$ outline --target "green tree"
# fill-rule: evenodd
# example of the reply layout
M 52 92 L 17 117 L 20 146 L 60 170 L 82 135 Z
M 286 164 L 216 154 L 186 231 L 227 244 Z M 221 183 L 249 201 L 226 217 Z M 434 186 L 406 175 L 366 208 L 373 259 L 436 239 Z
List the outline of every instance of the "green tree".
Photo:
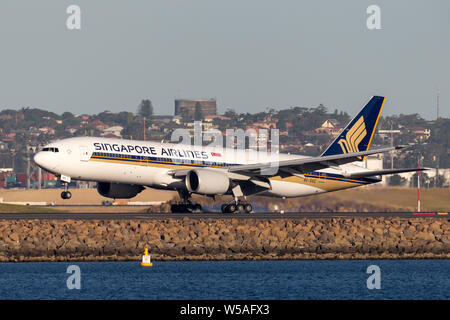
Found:
M 327 108 L 322 104 L 318 104 L 320 105 L 316 108 L 312 110 L 315 114 L 323 115 L 327 114 Z
M 405 184 L 406 180 L 406 179 L 397 174 L 393 174 L 395 175 L 390 176 L 388 180 L 390 186 L 401 186 Z
M 128 139 L 139 140 L 143 140 L 143 133 L 142 122 L 137 119 L 139 118 L 136 118 L 127 125 L 124 128 L 121 132 L 122 136 Z
M 233 109 L 228 108 L 224 114 L 224 116 L 228 117 L 232 119 L 237 118 L 238 115 L 237 114 L 235 110 Z
M 197 101 L 195 105 L 194 116 L 194 120 L 199 121 L 203 120 L 203 114 L 201 106 L 202 105 L 198 102 Z
M 129 126 L 134 120 L 134 118 L 133 113 L 129 112 L 122 111 L 117 114 L 116 117 L 115 121 L 119 124 L 124 127 Z
M 180 111 L 180 113 L 181 119 L 183 123 L 187 123 L 191 121 L 191 118 L 189 117 L 189 113 L 188 109 L 184 108 L 183 107 Z
M 153 109 L 152 102 L 148 99 L 144 99 L 146 100 L 142 100 L 138 107 L 138 115 L 142 117 L 144 117 L 150 119 L 153 114 Z
M 81 119 L 76 117 L 70 112 L 64 112 L 61 117 L 64 125 L 65 127 L 79 124 L 81 121 Z

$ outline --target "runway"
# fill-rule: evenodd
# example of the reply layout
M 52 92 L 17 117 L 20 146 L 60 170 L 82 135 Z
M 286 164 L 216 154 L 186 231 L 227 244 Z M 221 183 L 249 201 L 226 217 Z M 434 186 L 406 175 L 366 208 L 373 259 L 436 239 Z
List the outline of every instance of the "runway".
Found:
M 289 219 L 293 220 L 298 219 L 324 219 L 355 218 L 377 218 L 381 217 L 390 218 L 403 218 L 407 219 L 414 218 L 425 218 L 450 219 L 449 213 L 435 213 L 425 212 L 421 213 L 409 212 L 322 212 L 298 212 L 276 213 L 272 212 L 266 213 L 235 214 L 213 213 L 144 213 L 122 212 L 87 212 L 85 213 L 0 213 L 0 220 L 20 220 L 24 219 L 53 220 L 66 220 L 70 219 L 77 220 L 156 220 L 175 219 L 180 220 L 184 218 L 199 219 L 211 219 L 215 220 L 230 219 L 253 219 L 264 220 Z

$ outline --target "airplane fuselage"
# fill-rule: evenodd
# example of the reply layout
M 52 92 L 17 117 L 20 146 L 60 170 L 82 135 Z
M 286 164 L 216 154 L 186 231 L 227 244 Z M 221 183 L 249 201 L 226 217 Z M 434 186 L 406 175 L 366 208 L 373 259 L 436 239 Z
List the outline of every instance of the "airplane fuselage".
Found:
M 184 179 L 170 174 L 175 170 L 185 170 L 203 168 L 210 168 L 219 169 L 235 165 L 269 162 L 303 158 L 308 157 L 288 154 L 260 152 L 252 150 L 243 150 L 209 147 L 199 147 L 187 145 L 95 137 L 78 137 L 60 140 L 49 144 L 36 154 L 34 160 L 39 166 L 48 171 L 77 180 L 118 183 L 145 186 L 162 189 L 183 189 L 185 185 Z M 319 170 L 303 175 L 292 175 L 284 177 L 282 174 L 269 177 L 271 189 L 257 194 L 260 195 L 282 197 L 298 197 L 350 188 L 373 183 L 381 181 L 377 178 L 346 178 L 344 173 L 365 170 L 361 166 L 351 163 L 336 167 Z

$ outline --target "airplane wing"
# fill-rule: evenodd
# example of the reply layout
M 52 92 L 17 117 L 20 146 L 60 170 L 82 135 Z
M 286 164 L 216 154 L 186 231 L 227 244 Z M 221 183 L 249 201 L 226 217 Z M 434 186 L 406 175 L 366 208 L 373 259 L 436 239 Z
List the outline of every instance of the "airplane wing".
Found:
M 331 167 L 337 167 L 340 165 L 357 161 L 363 156 L 374 154 L 383 153 L 394 150 L 405 148 L 405 146 L 397 146 L 373 150 L 350 153 L 315 157 L 286 160 L 275 162 L 248 164 L 231 166 L 220 168 L 212 168 L 209 170 L 219 170 L 226 171 L 230 179 L 239 180 L 261 181 L 265 185 L 267 185 L 267 177 L 280 175 L 284 177 L 292 175 L 300 175 L 314 171 Z M 191 169 L 182 169 L 169 172 L 172 176 L 180 178 L 186 176 Z M 369 175 L 376 175 L 380 173 L 372 173 Z M 270 170 L 268 169 L 278 168 L 278 170 Z M 366 172 L 359 174 L 366 174 Z M 411 170 L 413 171 L 418 169 Z
M 304 177 L 305 174 L 318 170 L 328 168 L 336 168 L 340 165 L 357 161 L 363 157 L 368 155 L 382 153 L 405 148 L 405 146 L 387 147 L 386 148 L 357 152 L 324 156 L 286 160 L 275 162 L 237 165 L 219 168 L 204 168 L 207 170 L 220 170 L 227 174 L 229 178 L 237 183 L 236 190 L 232 191 L 242 195 L 251 195 L 271 189 L 270 177 L 277 176 L 285 177 L 292 176 Z M 407 168 L 405 169 L 390 169 L 345 173 L 344 175 L 349 178 L 364 177 L 405 172 L 428 170 L 425 168 Z M 182 178 L 186 176 L 192 169 L 183 169 L 170 172 L 171 176 Z M 266 170 L 271 168 L 276 170 Z
M 249 195 L 265 191 L 271 189 L 271 184 L 269 178 L 272 176 L 279 176 L 283 177 L 294 176 L 304 177 L 304 174 L 318 170 L 328 168 L 336 168 L 340 165 L 357 161 L 363 157 L 368 155 L 382 153 L 394 150 L 405 148 L 405 146 L 398 146 L 367 151 L 358 152 L 325 156 L 287 160 L 281 161 L 274 163 L 263 163 L 232 166 L 228 167 L 228 176 L 239 184 L 237 192 L 243 195 Z M 428 170 L 425 168 L 408 168 L 406 169 L 390 169 L 369 171 L 349 173 L 348 175 L 353 178 L 407 172 Z M 271 170 L 263 171 L 270 168 L 274 168 L 277 170 Z
M 261 163 L 240 165 L 227 167 L 228 172 L 232 173 L 267 176 L 286 175 L 291 175 L 308 173 L 317 170 L 324 169 L 330 167 L 336 167 L 340 165 L 357 161 L 363 156 L 374 154 L 383 153 L 404 148 L 406 146 L 395 146 L 397 147 L 392 147 L 373 150 L 325 156 L 306 158 L 287 160 L 269 163 Z M 268 170 L 272 168 L 278 168 L 278 170 Z M 264 174 L 264 169 L 270 174 Z

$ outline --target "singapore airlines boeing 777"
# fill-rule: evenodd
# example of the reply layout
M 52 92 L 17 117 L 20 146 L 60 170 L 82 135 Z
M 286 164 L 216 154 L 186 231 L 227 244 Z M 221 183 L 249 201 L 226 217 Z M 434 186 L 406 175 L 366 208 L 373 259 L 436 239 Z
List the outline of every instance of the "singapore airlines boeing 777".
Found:
M 69 199 L 71 195 L 67 184 L 72 180 L 97 181 L 97 191 L 103 196 L 111 198 L 132 198 L 147 187 L 177 191 L 184 203 L 171 206 L 173 212 L 184 212 L 201 211 L 201 206 L 188 200 L 193 193 L 210 196 L 227 194 L 234 196 L 234 201 L 222 205 L 222 212 L 252 212 L 252 205 L 244 200 L 248 196 L 298 197 L 351 188 L 381 182 L 381 175 L 422 170 L 417 168 L 370 170 L 354 164 L 369 155 L 392 151 L 403 147 L 392 147 L 373 150 L 369 149 L 385 101 L 384 97 L 374 96 L 319 157 L 314 157 L 243 150 L 130 140 L 93 137 L 80 137 L 64 139 L 48 144 L 34 156 L 35 163 L 42 168 L 57 175 L 66 186 L 61 195 L 63 199 Z

